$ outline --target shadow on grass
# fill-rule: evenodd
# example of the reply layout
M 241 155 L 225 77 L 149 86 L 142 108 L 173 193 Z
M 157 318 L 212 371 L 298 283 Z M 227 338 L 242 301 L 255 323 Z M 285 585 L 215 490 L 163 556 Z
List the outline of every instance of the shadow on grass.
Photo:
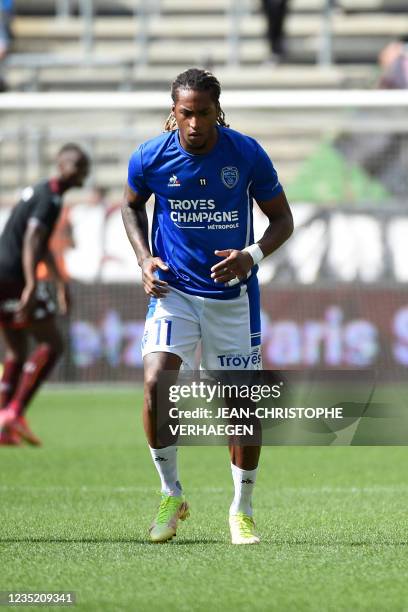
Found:
M 157 543 L 151 542 L 147 539 L 137 538 L 74 538 L 25 537 L 23 538 L 0 538 L 0 544 L 12 543 L 10 544 L 24 543 L 67 544 L 75 543 L 94 544 L 113 544 L 117 543 L 132 544 L 146 544 L 154 546 Z M 205 539 L 200 538 L 196 539 L 183 539 L 164 542 L 164 544 L 181 545 L 214 544 L 219 544 L 226 543 L 225 540 Z
M 47 544 L 138 544 L 156 546 L 160 543 L 155 543 L 143 538 L 64 538 L 40 537 L 25 537 L 17 538 L 0 538 L 0 544 L 16 544 L 20 543 Z M 408 541 L 391 541 L 385 542 L 368 540 L 354 541 L 335 540 L 318 542 L 306 539 L 296 540 L 283 539 L 269 540 L 263 539 L 260 546 L 288 546 L 299 547 L 304 546 L 319 547 L 342 546 L 346 547 L 379 546 L 392 547 L 399 546 L 403 547 L 408 545 Z M 221 544 L 230 545 L 229 540 L 196 538 L 198 539 L 174 539 L 163 543 L 161 543 L 175 546 L 191 546 L 203 544 Z

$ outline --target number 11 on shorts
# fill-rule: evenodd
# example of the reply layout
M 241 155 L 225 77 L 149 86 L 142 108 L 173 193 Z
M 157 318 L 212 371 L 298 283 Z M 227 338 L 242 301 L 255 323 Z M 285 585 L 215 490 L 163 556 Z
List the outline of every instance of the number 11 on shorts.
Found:
M 154 322 L 157 326 L 156 346 L 161 344 L 163 334 L 165 334 L 165 345 L 169 347 L 171 340 L 171 335 L 172 321 L 167 319 L 159 319 Z

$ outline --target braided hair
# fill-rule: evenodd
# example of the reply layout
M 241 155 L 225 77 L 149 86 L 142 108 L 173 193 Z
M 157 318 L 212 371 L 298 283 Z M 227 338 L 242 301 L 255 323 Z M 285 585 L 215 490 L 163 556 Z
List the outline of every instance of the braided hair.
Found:
M 217 123 L 224 127 L 229 127 L 225 120 L 225 114 L 219 103 L 219 99 L 221 92 L 221 87 L 219 81 L 213 74 L 206 70 L 194 68 L 191 68 L 178 75 L 172 84 L 171 91 L 171 96 L 175 104 L 177 100 L 177 93 L 179 89 L 189 89 L 195 91 L 206 91 L 210 92 L 212 98 L 216 105 L 218 110 Z M 172 131 L 177 129 L 176 119 L 173 111 L 171 111 L 166 121 L 164 128 L 165 131 Z

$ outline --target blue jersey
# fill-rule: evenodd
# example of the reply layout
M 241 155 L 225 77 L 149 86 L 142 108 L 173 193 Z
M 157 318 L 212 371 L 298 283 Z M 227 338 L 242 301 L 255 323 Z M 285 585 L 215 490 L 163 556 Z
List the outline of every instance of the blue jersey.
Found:
M 142 144 L 132 155 L 129 162 L 128 183 L 132 190 L 147 198 L 153 193 L 156 197 L 152 230 L 152 247 L 154 256 L 159 256 L 169 267 L 169 272 L 159 271 L 159 277 L 181 291 L 195 295 L 220 299 L 231 299 L 245 293 L 248 284 L 256 283 L 256 266 L 247 280 L 231 287 L 215 282 L 211 278 L 211 267 L 222 260 L 214 254 L 214 250 L 235 249 L 241 250 L 254 242 L 253 230 L 252 197 L 259 201 L 267 201 L 283 191 L 276 172 L 267 154 L 255 140 L 229 128 L 217 126 L 218 140 L 208 154 L 192 154 L 184 150 L 180 143 L 178 130 L 164 133 L 157 137 Z

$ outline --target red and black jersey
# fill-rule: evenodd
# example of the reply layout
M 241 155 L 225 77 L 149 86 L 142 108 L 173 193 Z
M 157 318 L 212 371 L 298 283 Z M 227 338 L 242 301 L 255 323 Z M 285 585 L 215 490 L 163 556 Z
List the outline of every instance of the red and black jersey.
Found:
M 0 237 L 0 279 L 9 279 L 15 281 L 24 280 L 24 274 L 22 264 L 22 254 L 23 242 L 28 223 L 31 219 L 35 220 L 45 228 L 46 234 L 44 239 L 43 250 L 45 251 L 50 236 L 62 209 L 62 197 L 58 191 L 57 184 L 53 181 L 44 180 L 31 187 L 24 189 L 20 200 L 13 210 L 6 224 Z

